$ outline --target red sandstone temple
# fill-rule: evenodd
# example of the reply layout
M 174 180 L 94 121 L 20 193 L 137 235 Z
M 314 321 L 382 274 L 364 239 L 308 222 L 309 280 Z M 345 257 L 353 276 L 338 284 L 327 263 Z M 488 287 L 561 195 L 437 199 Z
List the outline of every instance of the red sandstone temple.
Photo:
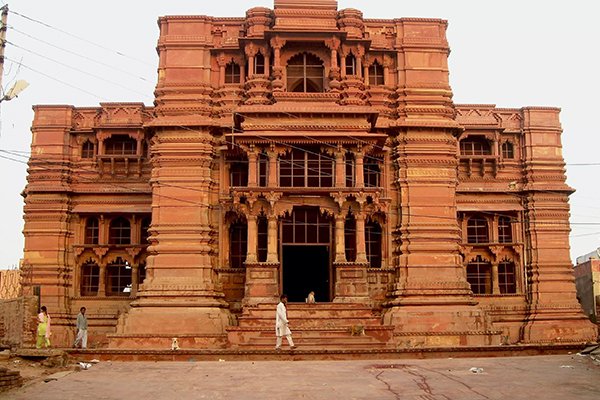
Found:
M 297 344 L 302 348 L 386 348 L 578 343 L 596 339 L 596 329 L 584 316 L 577 301 L 569 251 L 569 196 L 573 190 L 566 185 L 558 109 L 545 107 L 497 108 L 493 105 L 454 105 L 448 75 L 447 21 L 436 19 L 365 19 L 358 9 L 338 9 L 335 0 L 274 0 L 274 9 L 252 7 L 244 17 L 174 16 L 160 18 L 158 79 L 153 108 L 139 103 L 101 103 L 99 107 L 36 106 L 25 200 L 25 260 L 32 269 L 31 285 L 52 314 L 55 345 L 70 345 L 74 318 L 81 306 L 88 307 L 91 346 L 119 349 L 168 349 L 174 336 L 182 348 L 271 349 L 274 345 L 274 308 L 281 292 L 290 295 L 289 314 Z M 317 304 L 303 303 L 310 291 L 315 291 Z

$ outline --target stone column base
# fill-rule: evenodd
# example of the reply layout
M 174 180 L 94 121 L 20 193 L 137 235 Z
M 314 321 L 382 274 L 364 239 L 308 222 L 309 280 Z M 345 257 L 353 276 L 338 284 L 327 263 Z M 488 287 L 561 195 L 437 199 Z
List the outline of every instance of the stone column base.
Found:
M 335 285 L 333 302 L 340 303 L 361 303 L 368 305 L 372 302 L 370 298 L 367 277 L 367 270 L 368 264 L 364 263 L 349 262 L 345 263 L 334 263 L 332 264 L 335 269 Z
M 523 328 L 522 339 L 524 343 L 537 343 L 541 344 L 554 343 L 584 343 L 597 341 L 598 337 L 598 326 L 594 324 L 586 317 L 582 313 L 579 309 L 575 310 L 571 308 L 567 309 L 553 308 L 548 307 L 543 310 L 536 311 L 527 318 L 527 322 Z
M 246 272 L 245 295 L 242 301 L 243 306 L 252 306 L 264 303 L 277 303 L 279 295 L 279 270 L 280 262 L 275 263 L 258 263 L 246 264 Z
M 414 306 L 392 307 L 385 311 L 383 317 L 384 325 L 394 326 L 394 341 L 397 347 L 445 347 L 468 346 L 500 345 L 502 340 L 500 330 L 494 330 L 489 316 L 480 308 L 471 306 L 455 305 L 451 307 L 442 305 L 430 305 L 428 306 Z

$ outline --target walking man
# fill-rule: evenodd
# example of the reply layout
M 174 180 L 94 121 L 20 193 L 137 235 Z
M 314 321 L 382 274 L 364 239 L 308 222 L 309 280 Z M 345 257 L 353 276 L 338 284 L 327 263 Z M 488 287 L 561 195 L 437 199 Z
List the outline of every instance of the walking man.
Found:
M 280 297 L 280 301 L 277 306 L 276 317 L 276 345 L 275 350 L 280 352 L 282 343 L 283 336 L 285 336 L 287 340 L 291 350 L 295 349 L 296 347 L 293 342 L 291 335 L 291 332 L 288 326 L 287 312 L 286 308 L 287 300 L 287 295 L 283 294 Z
M 77 348 L 81 342 L 81 349 L 87 349 L 87 335 L 88 323 L 86 315 L 85 317 L 86 308 L 81 306 L 80 312 L 77 317 L 77 325 L 76 323 L 77 331 L 77 335 L 73 345 L 73 347 Z

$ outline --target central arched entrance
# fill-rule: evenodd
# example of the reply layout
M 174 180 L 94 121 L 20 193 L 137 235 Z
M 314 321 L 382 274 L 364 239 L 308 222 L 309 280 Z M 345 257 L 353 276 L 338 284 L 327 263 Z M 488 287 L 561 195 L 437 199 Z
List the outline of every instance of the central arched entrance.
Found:
M 321 214 L 318 207 L 294 207 L 293 212 L 282 219 L 281 239 L 282 253 L 282 267 L 281 272 L 282 292 L 287 294 L 290 302 L 303 302 L 310 291 L 315 291 L 316 301 L 325 302 L 331 301 L 332 278 L 331 273 L 331 219 L 326 215 Z

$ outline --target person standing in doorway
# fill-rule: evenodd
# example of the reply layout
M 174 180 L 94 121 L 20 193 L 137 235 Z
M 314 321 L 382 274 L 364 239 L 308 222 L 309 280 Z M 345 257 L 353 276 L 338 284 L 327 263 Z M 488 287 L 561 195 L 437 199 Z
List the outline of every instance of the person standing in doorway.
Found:
M 37 337 L 36 346 L 37 350 L 43 347 L 50 348 L 50 338 L 51 334 L 50 325 L 50 317 L 45 306 L 42 306 L 38 315 Z
M 77 317 L 77 321 L 76 325 L 77 329 L 77 335 L 73 345 L 76 349 L 80 344 L 82 349 L 87 349 L 87 335 L 88 323 L 87 318 L 85 315 L 86 311 L 86 307 L 81 307 L 80 312 Z
M 287 295 L 283 294 L 280 297 L 280 301 L 277 306 L 276 317 L 276 345 L 275 350 L 280 352 L 282 343 L 283 336 L 285 336 L 287 340 L 291 350 L 295 349 L 296 347 L 293 342 L 288 324 L 286 304 L 287 304 Z

